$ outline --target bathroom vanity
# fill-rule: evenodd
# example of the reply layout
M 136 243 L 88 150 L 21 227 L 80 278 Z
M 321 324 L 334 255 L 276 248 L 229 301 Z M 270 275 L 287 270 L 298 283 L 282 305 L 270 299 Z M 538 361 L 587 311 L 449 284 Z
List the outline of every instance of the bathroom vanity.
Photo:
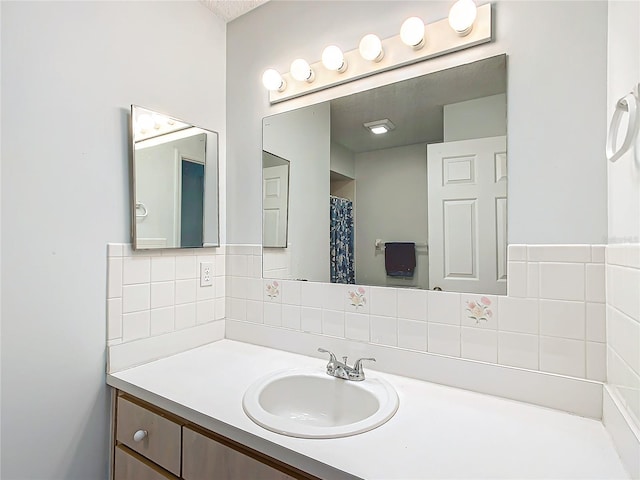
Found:
M 183 353 L 108 375 L 107 381 L 114 389 L 114 479 L 211 478 L 369 478 L 392 479 L 458 477 L 488 478 L 628 478 L 601 422 L 549 409 L 398 376 L 367 370 L 368 377 L 385 379 L 397 392 L 401 406 L 391 419 L 373 430 L 344 438 L 322 439 L 297 438 L 274 433 L 255 424 L 243 411 L 242 402 L 244 394 L 256 380 L 277 370 L 296 368 L 326 370 L 326 359 L 319 359 L 224 339 Z M 132 440 L 139 430 L 148 432 L 139 443 Z

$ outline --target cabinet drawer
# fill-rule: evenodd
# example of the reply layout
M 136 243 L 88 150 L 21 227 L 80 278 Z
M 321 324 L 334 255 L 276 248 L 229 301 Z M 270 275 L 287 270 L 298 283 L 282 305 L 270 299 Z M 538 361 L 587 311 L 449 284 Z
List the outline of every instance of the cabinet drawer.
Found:
M 116 440 L 178 476 L 180 476 L 181 464 L 181 425 L 132 402 L 119 396 L 117 410 Z M 136 441 L 133 436 L 139 431 L 147 431 L 143 439 Z
M 185 426 L 183 432 L 183 480 L 244 480 L 249 479 L 272 480 L 293 480 L 293 477 L 242 453 L 207 437 Z
M 127 449 L 121 445 L 118 445 L 115 450 L 115 456 L 114 479 L 117 480 L 178 480 L 178 478 L 160 469 L 159 467 L 148 462 L 142 457 Z

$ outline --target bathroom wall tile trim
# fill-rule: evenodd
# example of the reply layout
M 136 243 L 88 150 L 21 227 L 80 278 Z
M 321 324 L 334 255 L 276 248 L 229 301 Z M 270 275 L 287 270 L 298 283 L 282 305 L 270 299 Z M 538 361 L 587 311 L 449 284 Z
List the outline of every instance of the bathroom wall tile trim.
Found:
M 108 371 L 112 372 L 157 359 L 224 338 L 225 298 L 225 247 L 174 250 L 169 249 L 133 251 L 130 245 L 110 243 L 107 247 L 107 317 Z M 199 262 L 211 262 L 214 267 L 214 281 L 212 286 L 201 287 L 199 280 Z

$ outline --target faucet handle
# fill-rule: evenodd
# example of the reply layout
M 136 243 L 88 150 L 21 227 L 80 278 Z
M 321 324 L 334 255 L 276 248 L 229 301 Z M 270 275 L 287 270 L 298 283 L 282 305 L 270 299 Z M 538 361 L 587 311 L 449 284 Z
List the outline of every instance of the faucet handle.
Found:
M 328 353 L 330 356 L 330 362 L 336 362 L 337 360 L 335 354 L 328 350 L 320 347 L 317 350 L 318 352 L 323 353 Z
M 361 373 L 363 372 L 362 367 L 362 362 L 365 361 L 374 361 L 375 363 L 376 359 L 374 358 L 361 358 L 357 360 L 356 361 L 353 368 L 357 373 Z

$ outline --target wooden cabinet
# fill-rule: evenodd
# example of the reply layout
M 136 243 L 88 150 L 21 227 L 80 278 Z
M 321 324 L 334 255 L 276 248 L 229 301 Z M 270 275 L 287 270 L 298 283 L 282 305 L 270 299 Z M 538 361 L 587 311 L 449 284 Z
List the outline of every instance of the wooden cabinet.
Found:
M 275 480 L 317 480 L 317 478 L 201 427 L 134 397 L 118 391 L 115 404 L 115 422 L 113 466 L 113 480 Z

